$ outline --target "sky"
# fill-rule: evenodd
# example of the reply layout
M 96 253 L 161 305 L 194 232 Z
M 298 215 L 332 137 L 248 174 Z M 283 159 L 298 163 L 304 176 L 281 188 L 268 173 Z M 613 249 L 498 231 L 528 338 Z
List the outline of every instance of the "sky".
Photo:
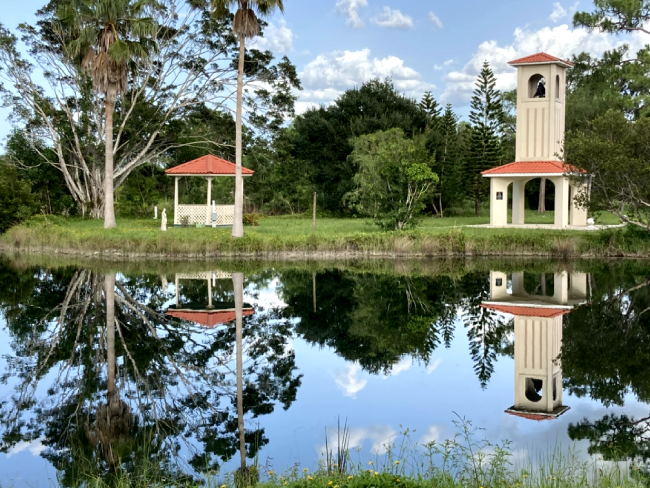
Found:
M 392 78 L 397 88 L 409 96 L 419 100 L 425 91 L 431 91 L 440 103 L 452 103 L 458 115 L 466 115 L 475 79 L 484 61 L 489 61 L 497 76 L 499 89 L 510 89 L 515 87 L 515 70 L 508 65 L 508 61 L 541 51 L 563 58 L 585 51 L 599 57 L 604 51 L 626 42 L 636 49 L 650 42 L 650 36 L 639 33 L 629 37 L 587 32 L 572 27 L 572 15 L 577 10 L 593 10 L 593 1 L 511 0 L 490 1 L 472 0 L 449 1 L 437 0 L 285 0 L 285 13 L 271 17 L 264 38 L 254 41 L 258 47 L 272 50 L 278 56 L 286 55 L 297 66 L 303 85 L 297 106 L 298 114 L 317 104 L 330 104 L 344 91 L 373 78 Z M 44 0 L 0 1 L 3 5 L 0 21 L 11 29 L 22 21 L 34 21 L 33 13 L 44 4 Z M 10 129 L 6 111 L 0 111 L 0 142 L 5 138 Z

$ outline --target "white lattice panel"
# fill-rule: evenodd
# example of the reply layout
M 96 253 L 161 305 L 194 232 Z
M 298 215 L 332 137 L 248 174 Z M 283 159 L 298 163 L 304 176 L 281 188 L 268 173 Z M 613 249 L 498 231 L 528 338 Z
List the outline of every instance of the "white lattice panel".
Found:
M 232 273 L 221 271 L 205 271 L 207 272 L 185 273 L 179 273 L 176 275 L 177 279 L 182 280 L 197 280 L 220 279 L 232 279 Z
M 178 215 L 175 220 L 175 224 L 183 224 L 186 217 L 189 225 L 202 224 L 206 224 L 207 220 L 207 212 L 208 208 L 207 205 L 178 205 Z
M 234 221 L 234 205 L 217 205 L 216 210 L 217 218 L 216 225 L 233 225 Z
M 203 224 L 207 224 L 207 218 L 208 206 L 204 205 L 178 205 L 178 215 L 175 220 L 175 224 L 182 224 L 184 218 L 188 218 L 188 225 Z M 229 226 L 234 224 L 234 205 L 216 205 L 216 225 L 221 226 Z

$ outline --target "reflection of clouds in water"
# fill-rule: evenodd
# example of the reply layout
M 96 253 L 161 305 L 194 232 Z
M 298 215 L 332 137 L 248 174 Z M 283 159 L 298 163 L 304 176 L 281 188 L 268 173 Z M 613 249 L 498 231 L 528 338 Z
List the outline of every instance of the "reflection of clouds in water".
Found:
M 426 372 L 428 376 L 429 375 L 435 371 L 441 363 L 443 361 L 439 358 L 437 358 L 437 359 L 427 366 Z
M 364 441 L 371 441 L 371 446 L 370 453 L 378 455 L 387 453 L 387 447 L 393 440 L 397 433 L 390 425 L 370 425 L 372 426 L 349 428 L 348 433 L 348 446 L 350 450 L 359 447 L 363 447 Z M 336 451 L 339 438 L 336 426 L 326 428 L 327 432 L 328 446 L 332 451 Z M 327 447 L 323 444 L 317 446 L 317 453 L 324 456 Z M 368 452 L 364 448 L 363 451 Z
M 420 440 L 420 444 L 427 444 L 433 442 L 437 442 L 440 440 L 442 431 L 442 426 L 434 424 L 429 426 L 427 430 Z
M 404 358 L 392 367 L 390 372 L 382 377 L 382 379 L 386 379 L 390 377 L 398 376 L 402 371 L 408 371 L 412 367 L 413 361 L 412 357 L 409 356 Z
M 336 383 L 339 389 L 343 391 L 345 396 L 356 398 L 356 394 L 364 388 L 367 384 L 367 380 L 358 378 L 358 375 L 362 370 L 361 366 L 357 363 L 347 363 L 345 371 L 337 370 Z
M 40 438 L 34 440 L 30 442 L 22 441 L 18 442 L 6 455 L 8 458 L 25 450 L 28 450 L 32 455 L 37 456 L 41 454 L 46 448 L 42 443 Z
M 280 283 L 279 278 L 276 277 L 265 285 L 263 288 L 258 288 L 254 285 L 250 285 L 244 290 L 246 302 L 256 306 L 261 306 L 266 310 L 273 308 L 284 308 L 288 305 L 280 299 L 277 289 Z M 255 293 L 258 297 L 254 297 Z
M 622 414 L 637 418 L 646 416 L 650 407 L 630 398 L 624 407 L 607 408 L 587 403 L 586 399 L 581 400 L 567 395 L 564 404 L 572 407 L 569 411 L 557 419 L 539 422 L 519 418 L 504 414 L 499 423 L 487 429 L 483 434 L 493 442 L 499 442 L 504 439 L 511 441 L 512 459 L 518 466 L 530 463 L 537 464 L 539 460 L 558 450 L 564 453 L 569 453 L 581 462 L 587 462 L 595 460 L 587 451 L 590 443 L 586 440 L 572 441 L 568 436 L 568 427 L 570 423 L 575 424 L 586 418 L 592 421 L 602 419 L 605 415 Z

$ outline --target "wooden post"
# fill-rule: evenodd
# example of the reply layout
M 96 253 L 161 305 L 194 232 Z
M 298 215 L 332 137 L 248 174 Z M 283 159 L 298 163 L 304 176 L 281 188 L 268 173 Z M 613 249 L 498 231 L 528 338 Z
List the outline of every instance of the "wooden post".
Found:
M 317 311 L 316 287 L 316 274 L 314 271 L 312 274 L 312 283 L 313 303 L 313 310 L 315 314 Z
M 315 191 L 313 194 L 313 215 L 312 230 L 312 234 L 315 235 L 316 227 L 316 210 L 317 198 L 317 194 Z

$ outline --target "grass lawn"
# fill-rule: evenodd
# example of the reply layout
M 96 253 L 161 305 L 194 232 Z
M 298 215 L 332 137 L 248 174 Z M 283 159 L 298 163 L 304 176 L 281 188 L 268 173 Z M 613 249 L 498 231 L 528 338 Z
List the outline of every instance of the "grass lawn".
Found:
M 479 217 L 424 218 L 416 230 L 397 232 L 385 232 L 378 228 L 371 219 L 321 218 L 317 220 L 316 236 L 312 236 L 311 219 L 300 216 L 269 217 L 260 219 L 259 227 L 245 227 L 245 238 L 231 239 L 231 228 L 180 228 L 168 227 L 167 233 L 159 230 L 160 221 L 152 219 L 117 219 L 117 229 L 104 230 L 102 220 L 37 216 L 0 236 L 0 244 L 4 249 L 50 251 L 59 250 L 76 254 L 101 254 L 105 253 L 192 256 L 247 255 L 263 253 L 305 252 L 319 254 L 332 253 L 422 255 L 438 256 L 443 255 L 559 255 L 563 256 L 626 255 L 642 256 L 650 255 L 650 241 L 633 233 L 607 234 L 603 232 L 545 229 L 492 229 L 471 226 L 488 223 L 489 218 L 486 212 Z M 527 210 L 526 221 L 533 223 L 553 223 L 553 211 L 542 215 Z M 598 219 L 603 223 L 616 223 L 612 215 Z

